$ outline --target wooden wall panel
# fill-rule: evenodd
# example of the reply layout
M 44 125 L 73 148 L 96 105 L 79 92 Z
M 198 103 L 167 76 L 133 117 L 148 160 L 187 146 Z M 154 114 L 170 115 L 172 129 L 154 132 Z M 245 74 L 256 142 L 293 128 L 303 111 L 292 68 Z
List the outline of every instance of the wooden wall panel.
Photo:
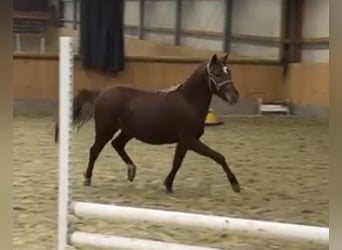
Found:
M 53 60 L 38 60 L 23 59 L 19 60 L 13 60 L 13 77 L 14 99 L 23 100 L 29 99 L 30 100 L 50 100 L 56 97 L 58 93 L 58 72 L 57 70 L 58 66 L 58 62 Z
M 233 65 L 232 68 L 233 79 L 240 92 L 242 99 L 250 101 L 257 101 L 258 98 L 263 98 L 263 100 L 268 102 L 284 100 L 284 92 L 285 84 L 282 79 L 282 70 L 280 66 L 276 65 Z
M 305 64 L 294 64 L 290 66 L 289 72 L 289 76 L 287 80 L 288 87 L 287 91 L 291 97 L 292 103 L 299 105 L 312 105 L 324 107 L 329 107 L 329 63 L 307 63 Z
M 233 80 L 241 95 L 241 100 L 248 101 L 255 101 L 260 97 L 268 102 L 275 101 L 282 101 L 289 97 L 294 105 L 310 105 L 324 107 L 329 107 L 329 64 L 323 63 L 316 63 L 314 64 L 294 64 L 290 66 L 287 79 L 283 80 L 281 67 L 277 65 L 237 64 L 232 65 Z M 195 62 L 151 62 L 140 60 L 129 60 L 126 71 L 115 76 L 91 71 L 86 71 L 81 67 L 80 63 L 76 61 L 74 74 L 75 78 L 75 88 L 78 89 L 83 87 L 90 88 L 103 88 L 117 84 L 125 84 L 148 89 L 152 89 L 165 88 L 184 81 L 199 64 Z M 49 58 L 34 59 L 26 58 L 15 58 L 13 64 L 13 73 L 14 95 L 14 100 L 35 100 L 56 101 L 58 97 L 58 60 Z
M 85 71 L 81 66 L 79 62 L 76 61 L 74 75 L 76 89 L 83 87 L 92 88 L 104 88 L 116 84 L 126 84 L 151 89 L 165 88 L 171 85 L 183 82 L 199 64 L 195 62 L 149 62 L 140 60 L 136 61 L 132 60 L 128 62 L 126 71 L 115 76 L 91 71 Z M 20 58 L 14 58 L 13 72 L 14 92 L 14 99 L 19 100 L 48 100 L 53 101 L 57 100 L 58 94 L 58 60 L 49 58 Z M 283 98 L 283 83 L 281 77 L 281 67 L 277 65 L 264 65 L 232 64 L 233 79 L 241 94 L 241 99 L 252 101 L 260 97 L 268 101 L 276 101 Z

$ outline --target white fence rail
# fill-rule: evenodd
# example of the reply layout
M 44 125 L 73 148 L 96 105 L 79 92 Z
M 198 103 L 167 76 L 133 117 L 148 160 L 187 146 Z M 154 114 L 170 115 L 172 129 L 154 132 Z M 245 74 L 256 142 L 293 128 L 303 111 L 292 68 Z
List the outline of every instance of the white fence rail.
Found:
M 87 233 L 81 232 L 75 232 L 71 234 L 70 242 L 71 242 L 73 246 L 80 247 L 94 248 L 104 250 L 111 250 L 115 249 L 126 250 L 219 250 L 219 249 L 203 247 L 187 245 L 182 244 L 168 243 L 157 241 L 148 240 L 133 238 L 114 236 L 98 234 Z
M 83 202 L 74 202 L 71 209 L 72 213 L 79 217 L 87 219 L 98 219 L 110 222 L 120 222 L 133 221 L 139 223 L 150 223 L 161 226 L 169 225 L 200 229 L 208 229 L 223 232 L 228 232 L 235 234 L 272 239 L 312 242 L 322 244 L 328 244 L 329 240 L 329 229 L 321 227 L 272 222 L 226 217 L 180 212 L 141 208 L 137 208 L 124 206 L 109 205 Z

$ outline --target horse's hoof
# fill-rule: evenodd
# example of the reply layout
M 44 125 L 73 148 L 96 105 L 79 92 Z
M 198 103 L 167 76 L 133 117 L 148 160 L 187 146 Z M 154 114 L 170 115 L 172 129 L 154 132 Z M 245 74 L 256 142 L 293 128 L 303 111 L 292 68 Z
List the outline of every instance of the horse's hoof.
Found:
M 85 185 L 83 186 L 90 186 L 91 184 L 91 180 L 89 179 L 85 179 L 83 184 Z
M 233 183 L 232 186 L 233 190 L 237 193 L 239 193 L 241 191 L 239 183 Z
M 166 187 L 165 193 L 166 192 L 168 194 L 172 194 L 173 192 L 172 188 Z
M 133 182 L 136 174 L 136 167 L 133 165 L 129 165 L 127 166 L 128 168 L 128 180 L 131 182 Z
M 165 192 L 169 194 L 173 193 L 173 191 L 172 186 L 168 185 L 165 181 L 164 184 L 165 188 Z

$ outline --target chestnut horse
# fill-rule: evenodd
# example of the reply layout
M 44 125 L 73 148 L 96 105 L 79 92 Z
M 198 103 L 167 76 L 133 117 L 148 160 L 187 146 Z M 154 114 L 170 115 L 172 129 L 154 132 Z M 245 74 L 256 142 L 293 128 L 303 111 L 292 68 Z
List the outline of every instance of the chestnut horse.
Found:
M 96 138 L 90 149 L 89 155 L 88 166 L 84 174 L 84 185 L 90 185 L 95 162 L 105 145 L 111 140 L 111 145 L 126 164 L 128 173 L 128 180 L 133 182 L 136 172 L 136 166 L 125 150 L 126 144 L 134 138 L 142 142 L 153 145 L 172 144 L 176 143 L 176 147 L 172 167 L 164 182 L 167 192 L 172 192 L 174 179 L 188 150 L 191 150 L 199 154 L 210 158 L 221 165 L 234 191 L 240 193 L 240 186 L 235 176 L 229 167 L 223 155 L 204 144 L 200 139 L 204 133 L 205 121 L 213 93 L 229 104 L 235 104 L 239 98 L 239 94 L 233 83 L 231 72 L 227 64 L 228 54 L 219 59 L 216 54 L 211 57 L 209 61 L 202 64 L 181 84 L 170 90 L 149 91 L 125 86 L 116 86 L 100 91 L 81 89 L 74 98 L 73 124 L 81 126 L 94 116 Z M 58 126 L 56 122 L 55 141 L 58 137 Z M 119 134 L 113 139 L 115 133 L 120 130 Z

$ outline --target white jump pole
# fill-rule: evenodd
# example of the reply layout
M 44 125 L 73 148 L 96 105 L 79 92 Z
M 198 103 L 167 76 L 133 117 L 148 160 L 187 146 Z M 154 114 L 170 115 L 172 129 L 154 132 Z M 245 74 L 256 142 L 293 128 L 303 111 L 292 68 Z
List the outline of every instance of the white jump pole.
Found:
M 58 202 L 58 250 L 66 250 L 68 242 L 68 225 L 69 203 L 69 174 L 70 168 L 69 163 L 70 143 L 70 135 L 69 130 L 72 128 L 71 123 L 72 100 L 69 99 L 73 97 L 73 64 L 72 41 L 72 37 L 60 37 L 59 50 L 59 179 Z
M 71 236 L 70 242 L 73 246 L 78 247 L 84 247 L 105 250 L 111 250 L 115 249 L 126 250 L 220 250 L 218 249 L 195 246 L 186 245 L 173 243 L 168 243 L 157 241 L 116 236 L 81 232 L 74 232 Z
M 74 202 L 71 206 L 71 212 L 80 217 L 88 219 L 100 219 L 106 221 L 118 222 L 123 221 L 133 221 L 139 223 L 149 222 L 161 226 L 169 225 L 201 229 L 209 229 L 224 232 L 231 232 L 235 234 L 274 239 L 297 241 L 303 241 L 324 244 L 329 244 L 329 228 L 312 226 L 254 220 L 207 215 L 160 210 L 111 205 L 80 202 Z

